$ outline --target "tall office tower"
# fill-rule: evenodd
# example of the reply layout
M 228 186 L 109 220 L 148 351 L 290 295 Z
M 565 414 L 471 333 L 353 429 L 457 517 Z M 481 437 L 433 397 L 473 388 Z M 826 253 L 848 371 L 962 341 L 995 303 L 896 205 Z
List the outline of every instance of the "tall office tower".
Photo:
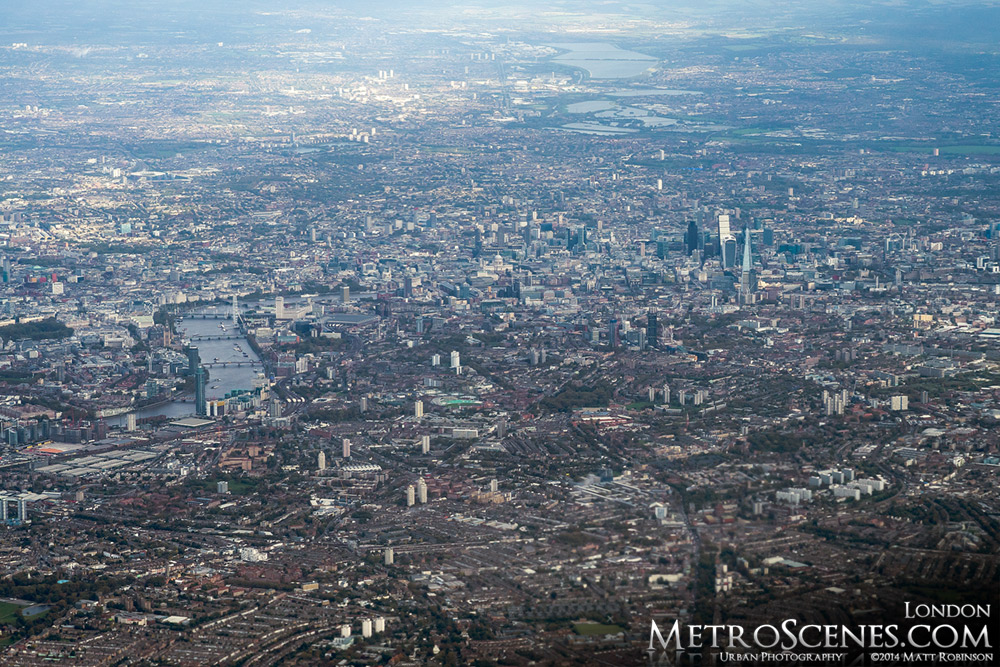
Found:
M 697 222 L 693 220 L 689 221 L 687 230 L 685 234 L 685 240 L 686 254 L 690 257 L 699 247 L 699 238 L 700 234 Z
M 351 441 L 345 437 L 342 441 L 342 458 L 350 458 L 351 454 Z
M 317 459 L 317 470 L 322 471 L 326 469 L 326 457 L 324 451 L 319 451 Z
M 730 216 L 726 214 L 720 214 L 718 217 L 718 228 L 720 240 L 732 235 L 730 225 Z
M 722 265 L 724 269 L 730 269 L 734 268 L 736 264 L 737 248 L 737 242 L 735 237 L 731 235 L 725 238 L 721 246 L 722 256 Z
M 129 413 L 127 416 L 127 431 L 131 432 L 136 430 L 136 413 Z
M 647 315 L 647 339 L 650 346 L 657 347 L 660 333 L 657 313 L 651 309 Z
M 736 240 L 731 231 L 730 224 L 730 216 L 726 214 L 721 214 L 718 218 L 719 240 L 719 247 L 723 269 L 730 269 L 735 267 L 736 259 Z
M 740 281 L 740 299 L 743 304 L 749 304 L 752 300 L 752 293 L 755 287 L 753 276 L 751 237 L 749 227 L 744 227 L 744 248 Z
M 428 500 L 428 495 L 426 482 L 422 478 L 418 480 L 417 487 L 417 497 L 418 501 L 422 504 L 426 504 Z
M 343 286 L 341 290 L 342 303 L 347 304 L 350 302 L 350 286 Z
M 450 355 L 450 367 L 453 369 L 459 368 L 461 366 L 460 359 L 460 353 L 457 351 L 452 351 Z
M 418 400 L 414 404 L 414 414 L 415 418 L 420 419 L 423 417 L 424 412 L 423 407 L 424 407 L 422 401 Z
M 231 318 L 234 325 L 237 324 L 239 312 L 238 311 L 238 297 L 235 293 L 232 297 L 231 314 Z
M 428 454 L 430 449 L 430 435 L 422 435 L 421 438 L 421 452 L 424 454 Z
M 188 361 L 188 375 L 194 375 L 196 372 L 200 363 L 200 357 L 198 347 L 190 346 L 185 349 L 185 351 Z
M 207 416 L 206 393 L 205 385 L 206 381 L 205 372 L 203 367 L 199 366 L 195 373 L 195 400 L 196 414 L 200 416 Z
M 362 412 L 366 412 L 368 407 L 368 401 L 367 397 L 361 397 L 360 402 L 360 411 Z
M 412 484 L 406 487 L 406 501 L 407 507 L 412 507 L 415 503 L 415 488 Z
M 283 297 L 275 297 L 275 318 L 280 320 L 285 318 L 284 305 L 284 301 Z
M 619 347 L 620 343 L 620 331 L 619 320 L 616 318 L 612 318 L 609 322 L 609 345 L 613 348 Z

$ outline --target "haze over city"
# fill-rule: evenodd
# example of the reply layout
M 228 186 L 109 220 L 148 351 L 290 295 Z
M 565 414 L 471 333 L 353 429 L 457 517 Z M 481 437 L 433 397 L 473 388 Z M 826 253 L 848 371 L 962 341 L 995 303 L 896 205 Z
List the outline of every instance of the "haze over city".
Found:
M 992 2 L 277 2 L 46 1 L 0 5 L 0 665 L 533 665 L 994 663 L 1000 591 L 1000 349 L 1000 54 L 996 40 L 1000 6 Z M 784 646 L 769 643 L 784 621 L 801 630 Z

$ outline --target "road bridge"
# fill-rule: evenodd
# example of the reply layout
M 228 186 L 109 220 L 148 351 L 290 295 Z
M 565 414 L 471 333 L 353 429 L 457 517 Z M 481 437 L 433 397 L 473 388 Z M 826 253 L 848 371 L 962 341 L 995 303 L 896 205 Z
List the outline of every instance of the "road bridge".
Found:
M 206 368 L 224 368 L 237 367 L 260 366 L 264 365 L 259 361 L 236 361 L 232 362 L 228 361 L 224 361 L 220 362 L 203 363 L 202 366 Z

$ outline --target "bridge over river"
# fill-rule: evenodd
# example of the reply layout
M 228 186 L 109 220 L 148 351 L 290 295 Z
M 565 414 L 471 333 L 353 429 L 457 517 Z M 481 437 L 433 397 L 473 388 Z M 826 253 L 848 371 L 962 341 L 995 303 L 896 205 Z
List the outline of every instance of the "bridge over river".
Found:
M 259 361 L 219 361 L 221 362 L 202 363 L 201 365 L 206 368 L 233 368 L 255 366 L 263 366 L 263 363 Z

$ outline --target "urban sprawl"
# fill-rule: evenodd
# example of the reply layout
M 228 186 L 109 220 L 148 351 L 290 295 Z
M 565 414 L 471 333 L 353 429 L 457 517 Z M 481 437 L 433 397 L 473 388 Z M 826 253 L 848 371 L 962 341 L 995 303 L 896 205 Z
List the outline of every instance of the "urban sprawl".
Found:
M 415 11 L 397 16 L 245 10 L 246 28 L 174 25 L 117 41 L 115 27 L 78 38 L 24 31 L 0 47 L 0 631 L 4 665 L 481 665 L 644 664 L 651 622 L 756 626 L 789 617 L 826 626 L 880 623 L 905 604 L 997 604 L 1000 452 L 1000 178 L 995 61 L 927 56 L 901 38 L 845 30 L 780 29 L 780 11 L 756 33 L 723 33 L 690 18 L 517 13 L 504 19 L 475 7 L 449 20 Z

